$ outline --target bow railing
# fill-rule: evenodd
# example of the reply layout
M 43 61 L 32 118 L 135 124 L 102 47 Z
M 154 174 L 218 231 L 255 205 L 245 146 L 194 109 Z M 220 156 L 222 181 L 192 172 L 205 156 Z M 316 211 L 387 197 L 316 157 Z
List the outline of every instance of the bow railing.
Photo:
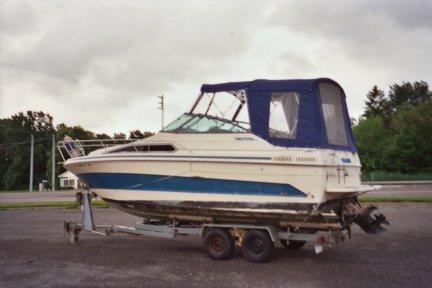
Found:
M 73 139 L 69 137 L 65 137 L 65 139 L 57 143 L 57 148 L 60 154 L 63 161 L 65 161 L 70 158 L 74 158 L 84 156 L 92 151 L 100 149 L 106 149 L 112 146 L 130 143 L 133 143 L 139 139 L 101 139 L 83 140 Z

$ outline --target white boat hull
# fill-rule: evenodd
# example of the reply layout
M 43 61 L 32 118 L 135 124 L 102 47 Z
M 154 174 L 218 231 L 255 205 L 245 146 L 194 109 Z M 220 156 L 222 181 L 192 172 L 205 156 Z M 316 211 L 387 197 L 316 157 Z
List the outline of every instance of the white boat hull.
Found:
M 307 215 L 329 200 L 336 198 L 351 197 L 365 190 L 358 181 L 360 168 L 355 157 L 344 152 L 340 155 L 331 150 L 305 149 L 278 149 L 257 138 L 255 145 L 249 145 L 249 151 L 245 149 L 240 151 L 202 150 L 193 152 L 183 149 L 170 153 L 93 153 L 87 156 L 69 159 L 64 166 L 86 182 L 97 195 L 124 211 L 144 217 L 163 218 L 188 218 L 201 216 L 205 218 L 219 218 L 223 215 L 234 215 L 237 222 L 239 217 L 246 220 L 262 218 L 265 213 L 275 218 L 284 219 L 285 215 L 300 214 Z M 163 141 L 164 132 L 142 141 Z M 351 157 L 349 166 L 334 159 Z M 224 141 L 231 139 L 230 145 L 237 144 L 232 135 L 224 135 Z M 178 146 L 184 146 L 180 139 L 175 142 L 176 135 L 171 135 L 170 139 Z M 223 137 L 214 135 L 215 141 Z

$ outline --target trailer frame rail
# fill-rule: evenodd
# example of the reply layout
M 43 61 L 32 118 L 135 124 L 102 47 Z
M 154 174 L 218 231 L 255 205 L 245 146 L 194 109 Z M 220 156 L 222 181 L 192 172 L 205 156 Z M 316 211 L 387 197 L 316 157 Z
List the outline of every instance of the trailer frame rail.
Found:
M 270 225 L 253 225 L 238 223 L 206 223 L 191 225 L 185 225 L 180 223 L 175 220 L 165 223 L 148 221 L 143 223 L 139 223 L 134 227 L 118 225 L 98 225 L 94 224 L 91 199 L 96 196 L 93 192 L 84 190 L 77 193 L 77 199 L 78 203 L 82 204 L 82 223 L 64 221 L 64 230 L 68 235 L 69 240 L 72 244 L 78 241 L 80 233 L 85 231 L 105 236 L 109 236 L 115 233 L 121 233 L 168 238 L 174 238 L 186 236 L 196 236 L 204 238 L 211 229 L 222 229 L 229 230 L 233 238 L 237 239 L 236 244 L 241 245 L 247 231 L 253 230 L 266 232 L 275 246 L 280 247 L 282 241 L 314 242 L 315 253 L 317 254 L 322 252 L 325 246 L 331 247 L 342 243 L 347 237 L 348 232 L 345 230 L 338 230 L 318 231 L 314 233 L 301 233 L 282 230 Z

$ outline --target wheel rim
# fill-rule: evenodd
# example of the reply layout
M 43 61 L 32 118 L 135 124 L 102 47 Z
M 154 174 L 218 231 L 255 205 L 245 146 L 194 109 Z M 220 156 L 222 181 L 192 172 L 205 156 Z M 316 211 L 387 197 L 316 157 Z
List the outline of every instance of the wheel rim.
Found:
M 218 237 L 214 237 L 211 242 L 211 246 L 212 250 L 217 251 L 215 252 L 219 252 L 223 250 L 223 241 L 222 239 Z
M 259 239 L 252 239 L 250 247 L 252 251 L 253 252 L 257 254 L 261 253 L 263 250 L 264 246 L 263 242 Z

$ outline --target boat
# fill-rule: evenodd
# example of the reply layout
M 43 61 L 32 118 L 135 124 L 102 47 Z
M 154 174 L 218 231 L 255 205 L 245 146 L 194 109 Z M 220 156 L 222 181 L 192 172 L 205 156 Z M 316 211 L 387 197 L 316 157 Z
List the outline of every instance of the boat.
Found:
M 64 167 L 79 177 L 93 192 L 111 205 L 125 212 L 142 217 L 147 221 L 174 221 L 192 223 L 243 223 L 266 224 L 293 229 L 349 229 L 354 222 L 370 234 L 385 230 L 381 225 L 389 223 L 382 214 L 371 215 L 374 206 L 362 207 L 357 199 L 359 195 L 376 188 L 360 184 L 361 164 L 355 144 L 344 91 L 338 83 L 328 78 L 291 80 L 260 80 L 202 85 L 198 97 L 190 110 L 152 136 L 139 140 L 112 146 L 105 145 L 100 149 L 87 153 L 80 140 L 68 138 L 60 143 L 70 156 L 64 163 Z

